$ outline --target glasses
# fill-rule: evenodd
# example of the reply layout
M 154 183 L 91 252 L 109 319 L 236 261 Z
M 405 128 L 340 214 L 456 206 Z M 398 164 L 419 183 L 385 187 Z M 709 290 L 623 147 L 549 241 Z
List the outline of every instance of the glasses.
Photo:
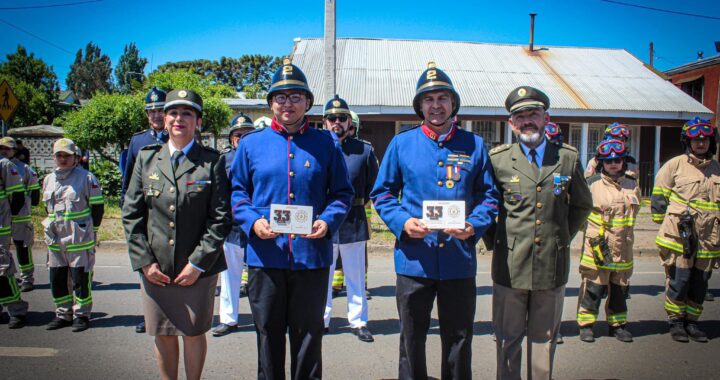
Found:
M 630 136 L 630 132 L 628 128 L 622 125 L 616 123 L 612 125 L 606 130 L 606 133 L 613 137 L 626 137 L 626 138 Z
M 341 122 L 345 122 L 348 120 L 348 116 L 346 115 L 330 115 L 325 118 L 331 122 L 334 122 L 338 120 Z
M 707 137 L 713 136 L 714 130 L 710 125 L 704 124 L 697 124 L 690 126 L 685 130 L 685 135 L 688 137 L 693 138 L 697 137 L 701 135 Z
M 60 159 L 68 159 L 74 156 L 75 155 L 64 153 L 55 153 L 54 156 L 55 158 Z
M 611 141 L 606 141 L 602 143 L 598 146 L 598 152 L 603 156 L 607 156 L 614 152 L 618 154 L 621 154 L 625 152 L 625 146 L 622 142 L 615 140 L 609 140 Z
M 297 104 L 305 100 L 305 95 L 300 93 L 288 94 L 280 93 L 275 95 L 274 94 L 273 100 L 275 103 L 280 104 L 285 104 L 288 100 L 293 104 Z

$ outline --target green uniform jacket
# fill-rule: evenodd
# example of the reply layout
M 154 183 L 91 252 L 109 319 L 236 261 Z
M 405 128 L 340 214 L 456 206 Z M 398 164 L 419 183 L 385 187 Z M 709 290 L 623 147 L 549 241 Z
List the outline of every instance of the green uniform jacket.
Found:
M 534 173 L 537 168 L 532 168 L 518 143 L 497 147 L 489 152 L 498 189 L 503 195 L 493 241 L 494 247 L 492 266 L 492 277 L 495 282 L 503 286 L 517 289 L 536 290 L 552 289 L 567 284 L 570 260 L 569 247 L 572 239 L 585 223 L 592 207 L 592 198 L 581 167 L 577 150 L 568 145 L 547 142 L 542 165 L 537 178 Z M 560 176 L 570 176 L 569 181 L 554 192 L 554 182 Z
M 136 271 L 149 264 L 157 261 L 162 272 L 172 278 L 176 277 L 188 262 L 203 270 L 201 277 L 221 272 L 226 266 L 222 245 L 231 225 L 229 182 L 223 165 L 219 164 L 219 152 L 195 143 L 177 169 L 177 181 L 173 174 L 168 145 L 151 145 L 140 150 L 125 197 L 122 213 L 132 268 Z

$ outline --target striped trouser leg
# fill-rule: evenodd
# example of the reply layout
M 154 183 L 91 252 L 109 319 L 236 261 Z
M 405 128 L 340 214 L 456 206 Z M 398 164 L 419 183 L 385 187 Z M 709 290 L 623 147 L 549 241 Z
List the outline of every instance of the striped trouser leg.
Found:
M 708 287 L 708 282 L 710 277 L 711 271 L 706 271 L 696 268 L 691 269 L 686 305 L 686 319 L 692 321 L 697 321 L 701 316 L 703 309 L 703 305 Z
M 687 297 L 689 289 L 691 272 L 690 268 L 682 268 L 675 266 L 666 266 L 666 287 L 664 307 L 670 320 L 685 319 L 687 310 Z
M 56 309 L 56 316 L 63 319 L 70 320 L 72 316 L 72 312 L 73 298 L 68 285 L 69 273 L 70 268 L 66 266 L 64 267 L 50 267 L 49 272 L 51 292 Z
M 597 320 L 600 305 L 605 286 L 593 282 L 586 278 L 583 278 L 578 301 L 577 321 L 580 327 L 592 326 Z
M 93 272 L 87 272 L 84 267 L 76 267 L 71 269 L 75 299 L 75 303 L 73 310 L 75 317 L 90 317 L 92 306 L 92 278 Z
M 625 295 L 627 286 L 618 285 L 611 282 L 609 285 L 608 299 L 606 301 L 606 314 L 609 325 L 616 327 L 624 325 L 627 323 L 627 304 Z
M 34 283 L 34 264 L 32 254 L 32 248 L 29 246 L 25 246 L 25 242 L 20 240 L 15 240 L 14 243 L 17 251 L 18 267 L 21 273 L 20 275 L 20 279 L 22 283 Z

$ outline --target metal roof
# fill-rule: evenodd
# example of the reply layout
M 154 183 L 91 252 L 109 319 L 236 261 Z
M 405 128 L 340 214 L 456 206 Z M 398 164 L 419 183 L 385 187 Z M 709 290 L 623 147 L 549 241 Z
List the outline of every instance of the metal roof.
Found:
M 665 74 L 670 75 L 674 75 L 698 69 L 706 67 L 720 64 L 720 54 L 714 56 L 702 59 L 697 60 L 693 62 L 687 63 L 677 67 L 665 71 Z
M 504 105 L 505 97 L 515 88 L 522 85 L 534 86 L 546 92 L 551 100 L 551 114 L 557 116 L 647 118 L 658 119 L 686 120 L 697 114 L 708 117 L 713 113 L 669 82 L 661 78 L 630 53 L 622 49 L 535 46 L 536 51 L 529 53 L 526 45 L 518 45 L 426 40 L 403 40 L 356 38 L 343 38 L 336 41 L 337 92 L 360 114 L 414 114 L 411 105 L 419 75 L 425 70 L 428 61 L 433 61 L 450 76 L 461 97 L 460 115 L 507 115 Z M 295 39 L 293 63 L 303 70 L 315 95 L 316 101 L 312 113 L 320 113 L 323 103 L 323 40 L 319 38 Z

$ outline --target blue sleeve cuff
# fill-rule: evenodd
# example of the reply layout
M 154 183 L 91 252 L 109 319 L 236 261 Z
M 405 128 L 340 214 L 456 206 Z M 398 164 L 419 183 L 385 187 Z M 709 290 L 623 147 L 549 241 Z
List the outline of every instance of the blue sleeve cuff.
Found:
M 197 270 L 202 273 L 203 273 L 206 271 L 201 268 L 197 266 L 191 262 L 189 262 L 190 265 Z

